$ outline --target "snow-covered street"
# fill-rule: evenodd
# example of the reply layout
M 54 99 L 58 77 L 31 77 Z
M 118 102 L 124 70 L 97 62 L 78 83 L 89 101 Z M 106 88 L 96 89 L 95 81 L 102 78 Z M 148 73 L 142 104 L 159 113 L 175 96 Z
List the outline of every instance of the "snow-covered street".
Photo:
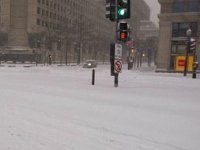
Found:
M 96 68 L 96 79 L 95 86 L 91 85 L 92 70 L 83 68 L 80 66 L 66 66 L 60 67 L 56 66 L 20 67 L 0 67 L 0 150 L 200 150 L 200 74 L 197 75 L 197 79 L 192 79 L 191 74 L 186 77 L 182 74 L 170 73 L 156 73 L 150 70 L 124 70 L 119 76 L 119 88 L 114 88 L 114 79 L 110 75 L 110 65 L 103 66 L 101 65 Z

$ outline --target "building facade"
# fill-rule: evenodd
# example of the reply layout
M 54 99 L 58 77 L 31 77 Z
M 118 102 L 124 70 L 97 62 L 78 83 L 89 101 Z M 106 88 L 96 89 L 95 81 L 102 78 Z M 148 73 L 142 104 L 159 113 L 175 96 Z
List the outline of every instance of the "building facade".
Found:
M 150 20 L 150 9 L 148 5 L 146 4 L 144 0 L 132 0 L 131 3 L 131 19 L 129 20 L 132 33 L 132 37 L 136 42 L 139 39 L 140 23 L 141 20 Z
M 158 44 L 158 32 L 159 32 L 158 28 L 154 22 L 147 20 L 141 20 L 140 22 L 139 39 L 139 40 L 141 52 L 140 54 L 142 58 L 143 56 L 143 61 L 148 62 L 149 67 L 153 62 L 155 64 L 156 57 Z
M 140 40 L 145 40 L 150 37 L 158 37 L 158 29 L 155 24 L 155 23 L 149 20 L 141 20 L 140 22 L 139 37 Z
M 160 71 L 176 71 L 178 57 L 187 55 L 186 54 L 187 46 L 187 37 L 186 32 L 189 28 L 193 31 L 191 37 L 195 38 L 197 40 L 197 44 L 196 53 L 198 61 L 199 61 L 200 55 L 200 43 L 199 45 L 200 39 L 200 1 L 198 0 L 158 0 L 161 6 L 161 11 L 159 15 L 160 24 L 159 41 L 158 49 L 157 62 L 157 70 Z
M 88 59 L 96 59 L 105 60 L 110 58 L 108 57 L 109 51 L 109 44 L 113 37 L 114 33 L 110 30 L 111 24 L 105 18 L 105 9 L 103 5 L 93 0 L 16 0 L 0 0 L 0 38 L 1 54 L 7 55 L 7 57 L 11 54 L 22 57 L 21 55 L 28 57 L 29 56 L 39 56 L 40 62 L 45 62 L 48 55 L 51 55 L 54 62 L 77 62 L 79 63 Z

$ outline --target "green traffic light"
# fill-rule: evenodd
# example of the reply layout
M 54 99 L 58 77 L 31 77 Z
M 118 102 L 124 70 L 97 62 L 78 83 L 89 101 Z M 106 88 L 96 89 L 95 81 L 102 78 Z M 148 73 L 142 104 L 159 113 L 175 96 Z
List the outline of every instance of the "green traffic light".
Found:
M 126 19 L 130 18 L 130 1 L 132 0 L 117 0 L 117 18 L 118 20 L 122 19 Z
M 126 11 L 125 9 L 120 9 L 119 8 L 118 13 L 120 16 L 124 16 Z

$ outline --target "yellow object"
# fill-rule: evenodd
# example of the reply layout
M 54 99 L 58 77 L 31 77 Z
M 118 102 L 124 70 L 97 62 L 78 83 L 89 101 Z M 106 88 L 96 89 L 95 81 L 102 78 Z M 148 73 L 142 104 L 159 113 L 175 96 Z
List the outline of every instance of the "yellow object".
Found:
M 177 57 L 176 55 L 175 70 L 178 71 L 184 71 L 186 56 L 184 55 L 178 55 Z M 192 68 L 194 60 L 193 56 L 188 56 L 188 60 L 187 71 L 192 71 L 193 70 L 193 66 Z

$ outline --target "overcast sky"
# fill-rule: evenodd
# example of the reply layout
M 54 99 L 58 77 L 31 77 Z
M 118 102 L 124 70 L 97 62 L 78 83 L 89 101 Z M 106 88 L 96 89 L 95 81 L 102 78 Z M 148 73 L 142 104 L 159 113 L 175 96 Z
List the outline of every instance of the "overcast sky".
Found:
M 145 0 L 146 3 L 150 6 L 151 10 L 151 20 L 157 24 L 158 26 L 158 17 L 157 16 L 160 12 L 160 3 L 159 5 L 158 0 Z

